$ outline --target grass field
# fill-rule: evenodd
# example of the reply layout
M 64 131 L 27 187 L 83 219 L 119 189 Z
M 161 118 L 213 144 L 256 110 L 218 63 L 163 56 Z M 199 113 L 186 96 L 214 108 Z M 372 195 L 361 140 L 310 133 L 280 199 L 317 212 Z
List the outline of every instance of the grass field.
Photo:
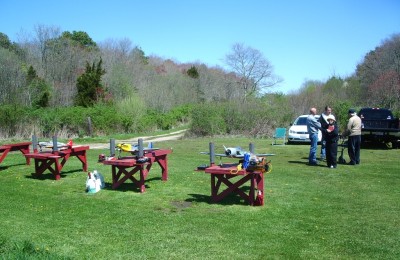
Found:
M 64 167 L 61 180 L 55 181 L 48 172 L 42 179 L 33 178 L 34 164 L 26 165 L 24 157 L 18 152 L 10 153 L 0 165 L 0 258 L 5 259 L 400 259 L 400 149 L 366 148 L 361 150 L 361 166 L 338 165 L 337 169 L 306 166 L 309 145 L 271 146 L 271 140 L 253 140 L 241 138 L 221 138 L 217 139 L 195 139 L 163 142 L 154 144 L 161 148 L 173 148 L 173 153 L 169 155 L 169 181 L 162 182 L 159 165 L 153 166 L 146 184 L 146 192 L 142 194 L 129 181 L 116 190 L 111 189 L 111 167 L 97 163 L 98 155 L 102 153 L 108 154 L 108 150 L 88 150 L 89 170 L 97 169 L 105 178 L 107 188 L 95 194 L 85 194 L 86 174 L 80 170 L 82 166 L 77 158 L 71 158 Z M 250 142 L 255 144 L 256 152 L 276 153 L 271 158 L 273 169 L 265 178 L 265 205 L 261 207 L 247 206 L 242 199 L 233 195 L 218 203 L 210 203 L 210 176 L 202 172 L 193 171 L 197 166 L 208 163 L 209 157 L 198 153 L 208 150 L 209 141 L 214 141 L 217 152 L 222 152 L 222 145 L 231 146 L 239 145 L 247 149 Z M 233 159 L 222 159 L 227 163 Z

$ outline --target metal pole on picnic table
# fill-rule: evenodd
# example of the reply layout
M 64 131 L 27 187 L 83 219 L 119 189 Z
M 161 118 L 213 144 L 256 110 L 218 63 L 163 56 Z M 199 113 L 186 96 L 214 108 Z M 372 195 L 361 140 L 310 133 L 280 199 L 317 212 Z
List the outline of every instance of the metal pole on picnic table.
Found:
M 115 139 L 110 139 L 110 157 L 116 156 L 115 155 Z
M 215 154 L 214 147 L 214 143 L 210 142 L 209 144 L 210 160 L 210 166 L 213 166 L 215 163 Z
M 57 140 L 57 136 L 54 136 L 52 137 L 53 141 L 53 152 L 57 152 L 58 150 Z
M 250 143 L 249 146 L 249 152 L 253 154 L 254 154 L 255 147 L 253 143 Z
M 37 141 L 37 137 L 36 135 L 32 135 L 32 147 L 34 154 L 37 150 L 38 143 Z
M 143 145 L 143 140 L 144 139 L 140 138 L 138 140 L 138 157 L 140 158 L 144 156 Z

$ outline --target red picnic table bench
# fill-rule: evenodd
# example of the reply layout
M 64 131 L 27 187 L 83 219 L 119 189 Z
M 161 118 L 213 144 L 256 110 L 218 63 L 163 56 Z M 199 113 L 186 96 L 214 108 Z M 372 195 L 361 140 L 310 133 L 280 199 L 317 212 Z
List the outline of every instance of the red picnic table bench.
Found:
M 82 167 L 83 171 L 87 172 L 87 162 L 86 151 L 89 150 L 89 146 L 74 146 L 70 147 L 56 151 L 50 152 L 52 151 L 46 152 L 36 152 L 32 153 L 24 154 L 27 159 L 33 158 L 35 161 L 35 176 L 41 176 L 48 169 L 54 176 L 57 181 L 61 178 L 61 171 L 66 162 L 72 157 L 77 157 L 82 163 Z
M 139 158 L 131 156 L 132 157 L 123 157 L 119 159 L 104 160 L 103 164 L 112 166 L 112 188 L 116 189 L 127 180 L 129 179 L 140 189 L 141 193 L 145 192 L 145 181 L 151 168 L 156 161 L 161 168 L 162 178 L 163 181 L 167 181 L 168 177 L 168 170 L 167 155 L 173 152 L 172 150 L 164 149 L 160 149 L 158 150 L 150 150 L 144 152 L 144 156 Z M 135 173 L 139 173 L 138 178 L 133 177 Z
M 21 151 L 23 155 L 29 153 L 29 146 L 33 143 L 31 142 L 22 142 L 18 143 L 1 145 L 0 148 L 0 163 L 2 162 L 9 152 L 16 151 Z M 26 156 L 26 164 L 29 165 L 30 163 L 30 158 L 27 158 Z
M 204 172 L 211 175 L 211 199 L 214 203 L 220 201 L 224 198 L 230 194 L 235 193 L 241 197 L 248 203 L 253 206 L 260 206 L 264 205 L 264 175 L 263 171 L 259 170 L 254 171 L 238 170 L 237 167 L 238 164 L 224 164 L 220 165 L 213 165 L 205 169 Z M 239 188 L 244 185 L 250 181 L 250 188 L 248 194 Z M 227 186 L 226 189 L 220 192 L 221 184 L 225 184 Z M 233 182 L 234 178 L 237 181 Z

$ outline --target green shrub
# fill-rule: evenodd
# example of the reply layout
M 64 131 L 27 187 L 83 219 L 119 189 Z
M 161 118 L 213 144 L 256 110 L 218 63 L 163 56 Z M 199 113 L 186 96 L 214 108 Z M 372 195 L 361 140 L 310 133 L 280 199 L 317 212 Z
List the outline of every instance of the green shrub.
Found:
M 127 133 L 136 132 L 138 129 L 138 125 L 145 114 L 147 109 L 145 104 L 141 98 L 133 95 L 118 101 L 115 104 L 116 110 L 118 115 L 120 115 L 121 125 L 123 132 Z
M 203 136 L 221 134 L 225 134 L 242 135 L 256 137 L 271 137 L 276 127 L 279 127 L 289 125 L 292 116 L 289 111 L 285 111 L 280 108 L 269 105 L 260 100 L 255 100 L 244 102 L 237 100 L 238 101 L 216 102 L 198 105 L 193 108 L 190 129 L 189 128 L 190 134 L 198 136 Z
M 209 104 L 201 104 L 195 106 L 191 114 L 192 118 L 190 128 L 190 133 L 199 136 L 211 136 L 216 135 L 223 134 L 227 133 L 227 126 L 225 122 L 223 114 L 224 114 L 223 110 L 223 106 L 216 104 L 211 105 Z
M 20 106 L 14 105 L 2 105 L 0 108 L 0 129 L 1 135 L 6 137 L 13 136 L 17 135 L 18 133 L 19 126 L 24 124 L 24 123 L 27 119 L 28 109 Z

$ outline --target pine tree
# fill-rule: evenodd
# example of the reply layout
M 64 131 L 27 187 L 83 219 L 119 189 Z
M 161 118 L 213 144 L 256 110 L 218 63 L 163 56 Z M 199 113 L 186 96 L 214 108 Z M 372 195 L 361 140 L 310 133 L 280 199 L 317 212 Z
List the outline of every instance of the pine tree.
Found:
M 104 91 L 103 87 L 101 83 L 101 76 L 105 74 L 105 70 L 102 67 L 102 58 L 96 65 L 94 61 L 91 66 L 88 61 L 86 64 L 86 69 L 85 73 L 78 77 L 77 82 L 77 94 L 75 100 L 75 105 L 86 107 L 92 106 L 103 97 Z

